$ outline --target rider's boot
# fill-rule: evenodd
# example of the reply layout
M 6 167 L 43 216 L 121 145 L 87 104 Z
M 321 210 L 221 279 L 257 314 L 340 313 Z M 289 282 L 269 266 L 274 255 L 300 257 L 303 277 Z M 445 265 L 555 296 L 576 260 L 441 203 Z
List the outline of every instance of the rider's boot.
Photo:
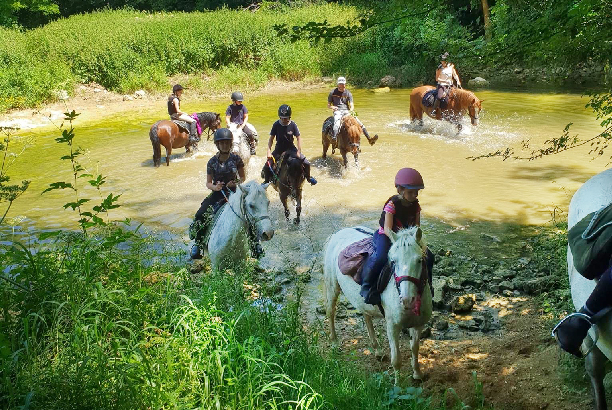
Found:
M 571 314 L 564 318 L 553 330 L 553 334 L 562 349 L 578 357 L 584 356 L 580 350 L 583 341 L 592 325 L 596 324 L 598 320 L 606 314 L 612 306 L 612 301 L 609 296 L 612 291 L 612 273 L 609 268 L 600 278 L 595 288 L 587 300 L 584 306 L 576 313 Z
M 191 249 L 190 254 L 191 259 L 195 260 L 198 259 L 202 259 L 202 256 L 199 248 L 198 245 L 194 244 Z
M 255 155 L 256 153 L 256 142 L 254 138 L 253 137 L 249 137 L 251 138 L 248 138 L 248 142 L 250 149 L 250 153 L 251 155 Z
M 440 99 L 438 98 L 436 98 L 434 102 L 434 103 L 431 114 L 432 116 L 436 117 L 438 116 L 438 112 L 440 105 Z
M 374 143 L 378 140 L 378 136 L 376 133 L 375 136 L 371 138 L 368 133 L 365 127 L 366 126 L 362 126 L 362 131 L 365 136 L 370 144 L 370 145 L 374 145 Z
M 197 125 L 195 121 L 191 123 L 189 123 L 189 129 L 190 135 L 189 137 L 190 141 L 198 141 L 199 139 L 197 132 Z

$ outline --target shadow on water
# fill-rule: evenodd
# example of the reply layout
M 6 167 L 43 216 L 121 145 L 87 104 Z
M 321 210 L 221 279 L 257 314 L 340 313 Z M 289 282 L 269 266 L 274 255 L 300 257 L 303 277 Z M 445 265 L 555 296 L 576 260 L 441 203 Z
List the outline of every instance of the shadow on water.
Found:
M 558 164 L 554 164 L 537 168 L 526 166 L 519 166 L 514 170 L 509 178 L 539 181 L 545 180 L 550 181 L 554 181 L 562 177 L 574 182 L 581 183 L 592 177 L 592 173 L 590 170 L 580 169 L 576 166 L 570 166 Z

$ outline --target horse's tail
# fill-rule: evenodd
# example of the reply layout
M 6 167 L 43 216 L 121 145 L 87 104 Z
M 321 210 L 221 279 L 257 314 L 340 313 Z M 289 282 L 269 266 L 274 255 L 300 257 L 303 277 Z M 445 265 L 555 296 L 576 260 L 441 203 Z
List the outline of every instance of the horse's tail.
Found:
M 158 135 L 158 128 L 159 120 L 151 128 L 149 134 L 150 139 L 152 143 L 153 149 L 153 161 L 155 167 L 159 167 L 161 162 L 161 150 L 160 141 Z

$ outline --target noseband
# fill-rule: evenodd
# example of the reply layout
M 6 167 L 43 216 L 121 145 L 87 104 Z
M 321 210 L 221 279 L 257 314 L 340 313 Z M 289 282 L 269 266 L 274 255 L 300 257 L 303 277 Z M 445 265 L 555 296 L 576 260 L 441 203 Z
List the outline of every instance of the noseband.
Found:
M 418 279 L 414 277 L 408 275 L 398 276 L 396 274 L 395 267 L 393 270 L 393 274 L 395 281 L 396 287 L 399 294 L 400 290 L 400 284 L 405 281 L 409 281 L 413 283 L 417 287 L 417 291 L 420 296 L 424 289 L 425 284 L 427 279 L 426 277 L 427 273 L 427 268 L 425 262 L 426 261 L 422 261 L 422 267 L 420 276 Z
M 248 212 L 246 208 L 245 201 L 247 193 L 243 190 L 241 190 L 240 203 L 240 210 L 242 214 L 246 216 L 246 219 L 242 216 L 237 213 L 230 202 L 228 197 L 222 189 L 223 195 L 232 211 L 240 220 L 246 224 L 249 230 L 253 230 L 256 223 L 257 223 L 265 219 L 271 219 L 268 215 L 261 216 L 259 217 L 255 217 Z

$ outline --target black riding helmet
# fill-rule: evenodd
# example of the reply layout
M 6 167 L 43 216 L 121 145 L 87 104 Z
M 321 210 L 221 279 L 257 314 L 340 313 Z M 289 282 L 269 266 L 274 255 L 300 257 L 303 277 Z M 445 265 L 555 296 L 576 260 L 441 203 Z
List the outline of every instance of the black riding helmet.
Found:
M 281 118 L 290 118 L 292 113 L 291 107 L 289 105 L 285 104 L 284 104 L 280 106 L 278 110 L 278 116 Z
M 173 93 L 177 93 L 175 92 L 185 89 L 179 84 L 175 84 L 173 87 Z
M 231 98 L 234 101 L 243 101 L 243 95 L 241 92 L 237 91 L 236 91 L 232 93 Z
M 229 129 L 225 128 L 218 128 L 214 133 L 214 142 L 216 143 L 223 140 L 233 140 L 233 135 L 231 131 Z

